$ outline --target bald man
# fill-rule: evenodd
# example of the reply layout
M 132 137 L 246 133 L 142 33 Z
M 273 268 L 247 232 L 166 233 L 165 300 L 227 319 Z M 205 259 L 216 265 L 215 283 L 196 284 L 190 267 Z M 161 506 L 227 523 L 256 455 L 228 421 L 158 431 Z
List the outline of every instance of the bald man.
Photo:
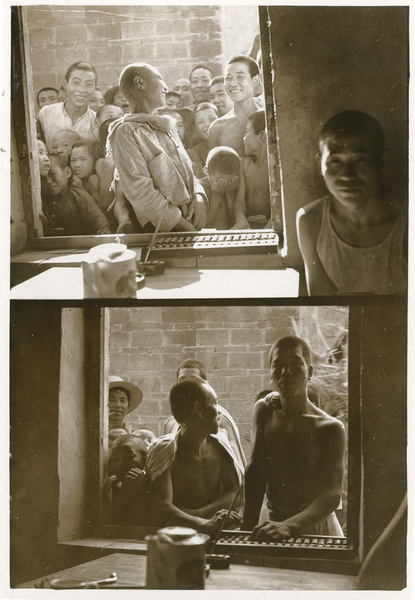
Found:
M 146 63 L 135 63 L 127 66 L 122 72 L 120 78 L 120 89 L 129 102 L 131 113 L 111 124 L 108 136 L 108 145 L 114 161 L 123 193 L 131 204 L 139 222 L 143 232 L 152 232 L 158 227 L 160 231 L 193 231 L 204 227 L 207 217 L 207 199 L 202 186 L 194 176 L 190 160 L 175 129 L 175 122 L 169 115 L 152 114 L 155 109 L 165 106 L 166 84 L 158 70 Z

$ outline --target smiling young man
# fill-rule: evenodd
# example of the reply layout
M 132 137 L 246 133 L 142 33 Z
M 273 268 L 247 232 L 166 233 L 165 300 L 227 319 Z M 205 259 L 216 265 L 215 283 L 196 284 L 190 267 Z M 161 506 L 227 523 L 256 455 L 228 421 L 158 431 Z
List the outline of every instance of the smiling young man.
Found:
M 371 116 L 360 111 L 349 110 L 335 115 L 324 126 L 320 134 L 319 151 L 316 157 L 328 191 L 327 195 L 305 206 L 297 213 L 297 235 L 305 266 L 308 295 L 363 294 L 390 294 L 405 293 L 407 286 L 407 200 L 394 190 L 385 188 L 382 183 L 382 169 L 386 159 L 383 130 L 378 122 Z
M 260 99 L 254 97 L 255 89 L 259 82 L 259 67 L 255 60 L 249 56 L 239 55 L 231 58 L 227 63 L 225 77 L 225 90 L 234 105 L 230 110 L 211 125 L 209 132 L 209 145 L 211 149 L 218 146 L 231 146 L 241 156 L 245 155 L 243 138 L 244 138 L 248 117 L 260 108 Z
M 158 227 L 160 231 L 190 231 L 202 228 L 206 224 L 207 212 L 207 199 L 203 187 L 194 176 L 190 160 L 176 131 L 174 119 L 167 115 L 154 114 L 156 109 L 165 106 L 166 84 L 158 70 L 146 63 L 134 63 L 125 67 L 120 77 L 120 89 L 128 100 L 132 113 L 110 125 L 107 144 L 111 152 L 123 192 L 133 209 L 141 227 L 141 231 L 152 232 Z
M 37 133 L 39 138 L 43 139 L 50 151 L 53 137 L 59 130 L 70 129 L 76 131 L 83 139 L 92 140 L 97 139 L 94 130 L 96 113 L 88 106 L 96 89 L 97 75 L 94 67 L 86 62 L 76 62 L 70 66 L 66 72 L 64 86 L 67 96 L 65 101 L 44 106 L 39 112 L 37 123 Z
M 343 424 L 312 404 L 307 395 L 307 386 L 313 372 L 308 345 L 302 339 L 292 336 L 287 336 L 279 339 L 272 347 L 269 355 L 270 379 L 276 391 L 257 402 L 254 411 L 254 426 L 251 458 L 246 470 L 245 489 L 245 505 L 242 528 L 252 530 L 252 536 L 260 541 L 276 541 L 305 534 L 332 535 L 344 536 L 335 513 L 341 499 L 344 470 L 344 459 L 346 438 Z M 264 495 L 266 491 L 270 520 L 257 525 Z

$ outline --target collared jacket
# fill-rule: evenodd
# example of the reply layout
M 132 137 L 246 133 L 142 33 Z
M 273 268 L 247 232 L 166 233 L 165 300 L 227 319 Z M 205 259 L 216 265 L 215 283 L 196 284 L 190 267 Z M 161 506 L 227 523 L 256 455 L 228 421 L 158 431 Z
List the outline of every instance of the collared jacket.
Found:
M 207 200 L 203 187 L 193 174 L 191 162 L 174 128 L 174 121 L 167 115 L 140 114 L 127 115 L 116 121 L 110 127 L 107 143 L 108 152 L 112 155 L 123 193 L 131 204 L 142 227 L 150 222 L 161 231 L 171 231 L 194 199 L 197 192 Z

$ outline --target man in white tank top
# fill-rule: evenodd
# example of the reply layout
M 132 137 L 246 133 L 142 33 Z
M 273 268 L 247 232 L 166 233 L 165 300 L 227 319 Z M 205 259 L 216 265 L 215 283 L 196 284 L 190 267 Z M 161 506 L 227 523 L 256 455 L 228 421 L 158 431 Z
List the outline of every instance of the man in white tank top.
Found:
M 299 243 L 305 266 L 308 295 L 365 294 L 400 294 L 407 290 L 407 203 L 404 199 L 384 188 L 381 182 L 381 169 L 385 159 L 383 130 L 373 117 L 359 111 L 344 111 L 328 121 L 323 128 L 320 137 L 318 160 L 329 194 L 307 205 L 297 213 L 297 231 Z

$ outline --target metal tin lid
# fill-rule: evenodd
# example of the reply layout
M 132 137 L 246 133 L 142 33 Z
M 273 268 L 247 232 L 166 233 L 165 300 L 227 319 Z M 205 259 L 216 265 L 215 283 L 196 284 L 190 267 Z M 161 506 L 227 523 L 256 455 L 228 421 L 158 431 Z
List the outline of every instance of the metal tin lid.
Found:
M 180 541 L 185 540 L 197 535 L 197 531 L 191 528 L 183 527 L 172 526 L 170 527 L 166 527 L 157 531 L 158 535 L 166 535 L 174 541 Z

